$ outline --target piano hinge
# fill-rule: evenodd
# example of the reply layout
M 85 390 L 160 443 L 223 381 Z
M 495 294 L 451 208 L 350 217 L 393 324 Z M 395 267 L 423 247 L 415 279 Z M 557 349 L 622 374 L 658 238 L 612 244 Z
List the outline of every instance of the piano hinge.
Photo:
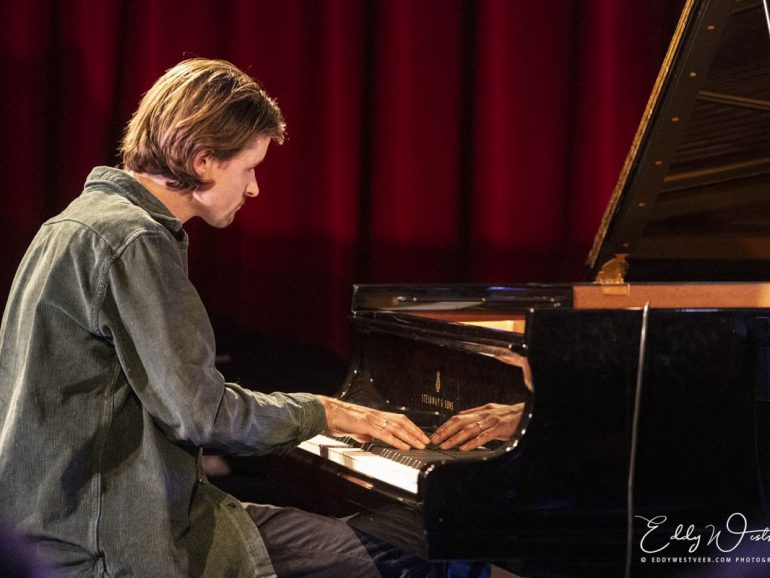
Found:
M 601 268 L 596 277 L 596 282 L 602 285 L 624 284 L 629 265 L 626 259 L 629 253 L 618 253 L 610 260 L 605 263 Z

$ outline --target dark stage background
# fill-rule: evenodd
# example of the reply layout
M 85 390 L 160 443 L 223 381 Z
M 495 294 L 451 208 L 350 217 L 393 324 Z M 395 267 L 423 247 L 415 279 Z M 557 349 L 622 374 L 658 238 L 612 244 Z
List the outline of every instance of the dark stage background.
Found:
M 584 260 L 633 136 L 681 8 L 679 0 L 177 0 L 0 0 L 0 14 L 5 30 L 0 39 L 2 201 L 0 205 L 0 295 L 4 299 L 21 255 L 42 221 L 59 211 L 77 195 L 91 166 L 117 163 L 115 154 L 121 130 L 142 94 L 162 72 L 190 55 L 227 58 L 256 77 L 279 102 L 287 119 L 290 139 L 281 147 L 272 147 L 258 174 L 262 194 L 242 209 L 234 225 L 221 232 L 191 222 L 191 275 L 219 328 L 239 328 L 242 332 L 347 356 L 349 345 L 347 319 L 352 282 L 512 282 L 585 280 Z

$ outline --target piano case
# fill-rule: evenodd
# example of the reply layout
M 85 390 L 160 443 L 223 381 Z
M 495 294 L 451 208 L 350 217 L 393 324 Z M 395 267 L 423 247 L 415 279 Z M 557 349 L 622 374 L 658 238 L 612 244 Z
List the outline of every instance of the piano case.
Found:
M 408 457 L 393 453 L 394 468 L 369 467 L 369 454 L 383 455 L 382 448 L 361 448 L 349 441 L 313 441 L 270 464 L 271 479 L 284 490 L 281 500 L 329 514 L 357 514 L 356 525 L 389 541 L 433 560 L 470 559 L 498 561 L 524 574 L 619 575 L 630 566 L 640 575 L 694 569 L 699 561 L 650 563 L 653 557 L 703 557 L 742 553 L 770 555 L 770 544 L 734 532 L 743 522 L 751 530 L 767 527 L 770 306 L 770 32 L 761 0 L 688 0 L 588 260 L 595 283 L 509 286 L 455 285 L 356 285 L 351 309 L 358 350 L 340 398 L 406 414 L 428 432 L 459 411 L 489 403 L 526 405 L 516 434 L 480 450 Z M 300 488 L 287 489 L 288 480 L 299 481 Z

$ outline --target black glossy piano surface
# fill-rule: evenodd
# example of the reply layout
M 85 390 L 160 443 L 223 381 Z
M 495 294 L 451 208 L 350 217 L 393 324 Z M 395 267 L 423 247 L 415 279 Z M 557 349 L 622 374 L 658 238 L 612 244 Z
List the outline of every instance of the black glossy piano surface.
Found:
M 339 397 L 383 409 L 402 410 L 429 432 L 454 412 L 488 403 L 526 403 L 526 416 L 515 436 L 483 451 L 466 453 L 463 460 L 446 459 L 420 464 L 415 493 L 299 449 L 287 456 L 275 456 L 239 465 L 279 489 L 274 501 L 332 515 L 360 514 L 353 524 L 388 541 L 432 559 L 466 559 L 500 561 L 518 572 L 621 575 L 627 547 L 628 489 L 636 392 L 640 388 L 632 511 L 635 518 L 632 538 L 636 558 L 646 521 L 665 514 L 671 523 L 722 524 L 732 512 L 741 512 L 754 524 L 763 523 L 768 471 L 767 426 L 770 314 L 766 309 L 695 310 L 649 309 L 645 323 L 642 309 L 576 310 L 565 299 L 550 307 L 524 309 L 526 331 L 522 334 L 426 318 L 397 311 L 361 311 L 353 316 L 359 343 L 358 356 Z M 520 352 L 529 366 L 534 393 L 525 385 L 522 368 L 505 363 L 486 353 L 497 348 Z M 453 404 L 452 411 L 435 407 L 437 398 Z M 645 350 L 639 354 L 643 325 L 646 333 Z M 403 287 L 389 289 L 403 296 Z M 436 374 L 442 382 L 436 393 Z

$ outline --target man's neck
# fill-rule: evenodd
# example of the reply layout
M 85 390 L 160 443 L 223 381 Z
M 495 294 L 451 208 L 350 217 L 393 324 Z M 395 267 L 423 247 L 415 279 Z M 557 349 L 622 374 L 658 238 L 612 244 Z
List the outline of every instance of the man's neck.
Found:
M 165 205 L 175 218 L 184 223 L 196 214 L 193 206 L 194 202 L 191 191 L 187 191 L 169 188 L 166 184 L 168 179 L 164 177 L 125 170 L 129 174 Z

